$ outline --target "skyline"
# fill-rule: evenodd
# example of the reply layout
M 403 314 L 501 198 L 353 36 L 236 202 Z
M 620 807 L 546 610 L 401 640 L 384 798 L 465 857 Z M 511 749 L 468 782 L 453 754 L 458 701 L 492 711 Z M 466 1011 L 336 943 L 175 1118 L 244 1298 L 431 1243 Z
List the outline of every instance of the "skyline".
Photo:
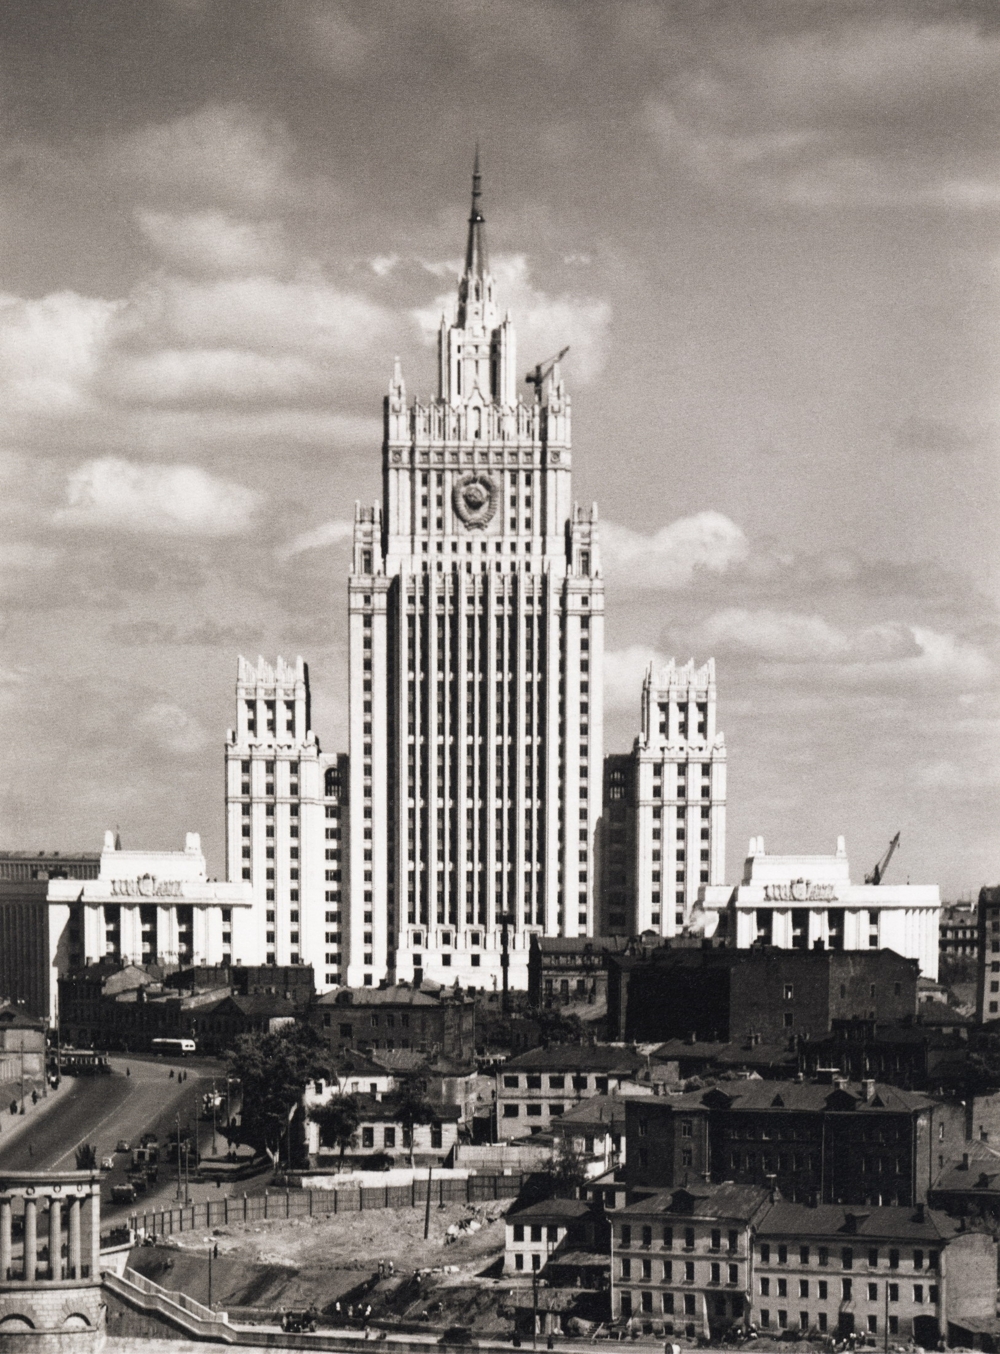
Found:
M 378 499 L 381 400 L 398 352 L 411 394 L 432 391 L 434 333 L 460 271 L 471 147 L 480 139 L 493 270 L 518 332 L 520 374 L 570 343 L 564 374 L 574 402 L 575 497 L 598 505 L 607 594 L 606 751 L 632 745 L 645 663 L 715 657 L 729 763 L 727 879 L 735 881 L 751 834 L 773 850 L 829 853 L 842 833 L 858 880 L 902 829 L 893 877 L 973 893 L 997 876 L 995 217 L 1000 188 L 990 152 L 1000 37 L 989 16 L 959 5 L 715 6 L 711 15 L 636 3 L 586 11 L 558 3 L 473 5 L 164 3 L 148 7 L 99 2 L 84 16 L 15 1 L 2 18 L 10 88 L 0 345 L 4 358 L 4 767 L 0 847 L 97 850 L 108 825 L 136 847 L 179 846 L 186 830 L 202 832 L 212 873 L 223 874 L 223 739 L 232 722 L 236 655 L 307 660 L 323 750 L 346 750 L 346 582 L 353 502 Z

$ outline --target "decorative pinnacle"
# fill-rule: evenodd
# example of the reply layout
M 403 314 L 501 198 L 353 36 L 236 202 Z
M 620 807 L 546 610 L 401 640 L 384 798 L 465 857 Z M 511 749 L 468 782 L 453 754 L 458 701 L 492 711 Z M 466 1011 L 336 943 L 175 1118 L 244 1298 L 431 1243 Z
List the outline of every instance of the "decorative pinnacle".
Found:
M 472 180 L 472 194 L 465 271 L 467 276 L 482 276 L 487 272 L 485 231 L 485 220 L 481 208 L 481 199 L 482 195 L 479 150 L 477 142 L 475 153 Z

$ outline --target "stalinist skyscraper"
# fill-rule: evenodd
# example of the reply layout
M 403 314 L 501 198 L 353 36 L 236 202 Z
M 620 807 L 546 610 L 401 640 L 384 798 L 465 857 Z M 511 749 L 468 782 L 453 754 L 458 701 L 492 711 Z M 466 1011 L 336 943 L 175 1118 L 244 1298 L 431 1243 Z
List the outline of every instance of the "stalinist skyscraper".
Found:
M 595 510 L 571 501 L 570 401 L 557 363 L 537 369 L 523 394 L 518 388 L 514 329 L 490 275 L 477 162 L 465 262 L 453 324 L 443 317 L 438 338 L 438 389 L 435 398 L 409 402 L 398 362 L 384 404 L 383 505 L 357 509 L 349 592 L 350 810 L 345 877 L 351 881 L 344 919 L 345 982 L 359 987 L 390 978 L 492 986 L 501 982 L 502 936 L 508 935 L 510 985 L 524 987 L 529 933 L 575 936 L 595 933 L 594 834 L 601 798 L 603 600 Z

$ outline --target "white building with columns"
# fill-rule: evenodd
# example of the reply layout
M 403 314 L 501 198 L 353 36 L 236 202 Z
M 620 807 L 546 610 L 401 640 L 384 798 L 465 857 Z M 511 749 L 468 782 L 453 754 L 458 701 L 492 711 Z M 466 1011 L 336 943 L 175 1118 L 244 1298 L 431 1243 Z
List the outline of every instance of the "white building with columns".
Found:
M 844 839 L 838 836 L 836 853 L 828 856 L 766 854 L 762 836 L 751 840 L 742 880 L 738 886 L 705 887 L 700 900 L 705 910 L 705 933 L 743 950 L 757 943 L 792 949 L 876 950 L 888 948 L 905 957 L 919 960 L 922 976 L 937 979 L 940 908 L 940 891 L 937 885 L 853 884 Z
M 90 880 L 50 879 L 47 889 L 48 960 L 52 969 L 52 1019 L 59 977 L 77 966 L 108 960 L 132 964 L 199 965 L 258 965 L 265 962 L 264 931 L 255 912 L 252 888 L 244 882 L 209 880 L 198 833 L 187 833 L 183 851 L 123 850 L 117 847 L 114 832 L 106 832 L 98 877 Z

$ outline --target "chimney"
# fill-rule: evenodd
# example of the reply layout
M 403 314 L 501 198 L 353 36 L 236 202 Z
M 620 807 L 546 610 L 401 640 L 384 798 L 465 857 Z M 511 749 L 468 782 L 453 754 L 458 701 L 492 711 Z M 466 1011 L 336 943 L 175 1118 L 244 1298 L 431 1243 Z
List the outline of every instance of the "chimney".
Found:
M 696 1031 L 689 1031 L 685 1042 L 689 1045 L 694 1045 L 697 1040 L 697 1035 Z
M 925 1205 L 922 1203 L 917 1203 L 916 1210 L 915 1219 L 917 1223 L 921 1224 L 925 1222 Z
M 962 1158 L 961 1169 L 965 1170 L 969 1170 L 969 1154 L 966 1152 L 962 1154 Z
M 876 1083 L 874 1079 L 870 1078 L 864 1080 L 864 1096 L 866 1103 L 871 1103 L 875 1096 L 875 1089 Z

